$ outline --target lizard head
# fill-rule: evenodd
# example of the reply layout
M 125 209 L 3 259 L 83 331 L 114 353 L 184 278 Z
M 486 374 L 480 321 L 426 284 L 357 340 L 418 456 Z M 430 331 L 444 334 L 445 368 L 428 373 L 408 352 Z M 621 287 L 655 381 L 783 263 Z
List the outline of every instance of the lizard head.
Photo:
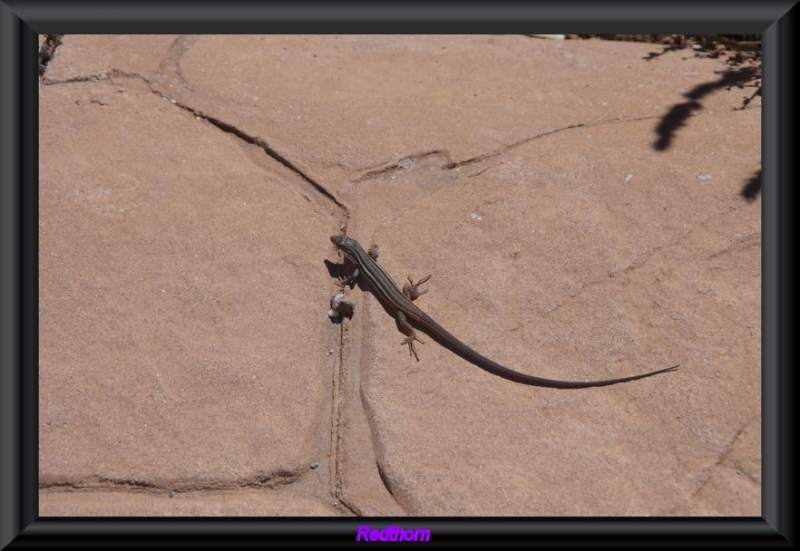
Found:
M 330 238 L 333 243 L 351 260 L 355 261 L 355 258 L 361 248 L 360 244 L 356 240 L 346 236 L 347 235 L 335 235 Z

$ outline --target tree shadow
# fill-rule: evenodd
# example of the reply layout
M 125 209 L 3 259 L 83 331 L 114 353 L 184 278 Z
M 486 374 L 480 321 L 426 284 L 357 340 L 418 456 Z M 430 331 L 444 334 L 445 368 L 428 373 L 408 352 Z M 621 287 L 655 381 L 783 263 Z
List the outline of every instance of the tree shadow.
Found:
M 52 34 L 50 35 L 45 35 L 45 38 L 39 50 L 38 75 L 41 80 L 46 70 L 47 66 L 55 54 L 56 50 L 61 43 L 63 35 Z
M 722 71 L 719 80 L 701 84 L 684 94 L 688 101 L 673 106 L 670 110 L 662 119 L 656 130 L 658 137 L 653 146 L 656 151 L 663 151 L 669 148 L 675 136 L 676 131 L 684 125 L 692 113 L 700 109 L 702 105 L 699 100 L 714 91 L 723 88 L 729 89 L 733 87 L 744 88 L 744 86 L 760 76 L 760 67 L 742 67 L 741 68 Z M 755 95 L 760 94 L 760 84 L 758 90 L 751 98 L 745 98 L 745 105 L 749 103 Z
M 756 88 L 751 95 L 743 97 L 741 106 L 731 108 L 735 110 L 742 110 L 748 107 L 754 98 L 761 95 L 761 44 L 759 35 L 710 35 L 703 37 L 695 37 L 692 57 L 718 58 L 724 57 L 729 69 L 718 72 L 720 76 L 717 80 L 701 84 L 683 95 L 688 101 L 674 105 L 661 120 L 655 131 L 658 137 L 652 147 L 657 151 L 666 151 L 671 145 L 677 132 L 695 112 L 702 108 L 701 99 L 715 90 L 722 88 L 730 89 L 734 87 L 742 89 L 746 87 Z M 745 201 L 754 202 L 761 193 L 761 168 L 743 184 L 740 195 Z M 673 43 L 666 45 L 661 52 L 653 52 L 644 58 L 647 62 L 668 53 L 683 49 L 689 46 L 684 35 L 670 35 Z M 721 42 L 726 48 L 718 48 Z
M 749 202 L 754 202 L 761 192 L 761 175 L 762 171 L 758 170 L 744 185 L 740 193 L 741 197 Z

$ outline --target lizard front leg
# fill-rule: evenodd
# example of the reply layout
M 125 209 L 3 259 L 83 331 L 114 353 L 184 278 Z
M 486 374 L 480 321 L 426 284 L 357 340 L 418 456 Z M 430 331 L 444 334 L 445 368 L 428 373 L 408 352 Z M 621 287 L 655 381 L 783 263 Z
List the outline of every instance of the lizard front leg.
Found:
M 407 297 L 412 301 L 417 299 L 420 296 L 428 291 L 428 289 L 421 291 L 419 290 L 419 286 L 427 281 L 431 278 L 431 274 L 416 282 L 415 284 L 410 277 L 407 278 L 409 283 L 404 284 L 403 290 L 403 294 Z

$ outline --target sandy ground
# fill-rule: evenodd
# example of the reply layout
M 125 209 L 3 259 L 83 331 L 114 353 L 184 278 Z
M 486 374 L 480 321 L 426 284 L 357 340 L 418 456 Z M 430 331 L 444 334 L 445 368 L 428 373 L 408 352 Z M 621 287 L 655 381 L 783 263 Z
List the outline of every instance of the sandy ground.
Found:
M 593 40 L 560 41 L 519 36 L 66 36 L 45 69 L 40 88 L 40 288 L 40 515 L 225 515 L 760 516 L 761 200 L 753 190 L 760 171 L 761 97 L 748 102 L 755 67 L 682 50 L 667 52 L 659 45 Z M 511 368 L 537 376 L 570 380 L 615 378 L 678 364 L 680 371 L 626 384 L 586 390 L 557 390 L 519 385 L 489 374 L 432 342 L 419 346 L 420 362 L 410 358 L 392 317 L 358 286 L 345 292 L 357 304 L 352 319 L 333 324 L 327 315 L 331 297 L 340 290 L 325 261 L 340 260 L 329 239 L 343 227 L 365 245 L 380 244 L 380 262 L 398 282 L 433 274 L 417 304 L 465 343 Z

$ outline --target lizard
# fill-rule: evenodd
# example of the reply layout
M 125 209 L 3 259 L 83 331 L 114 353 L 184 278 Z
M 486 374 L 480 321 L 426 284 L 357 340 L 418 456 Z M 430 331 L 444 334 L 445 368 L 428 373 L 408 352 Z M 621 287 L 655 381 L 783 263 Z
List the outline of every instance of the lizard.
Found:
M 410 277 L 401 291 L 389 274 L 376 262 L 377 250 L 373 248 L 368 252 L 354 239 L 344 235 L 337 235 L 330 238 L 337 248 L 342 251 L 355 270 L 344 281 L 345 285 L 355 281 L 365 282 L 368 288 L 390 314 L 395 317 L 399 330 L 407 336 L 401 344 L 408 345 L 410 353 L 419 361 L 414 342 L 425 343 L 416 335 L 415 326 L 440 344 L 465 360 L 493 374 L 515 382 L 528 385 L 560 389 L 579 389 L 606 386 L 640 379 L 677 370 L 679 365 L 627 377 L 589 381 L 567 381 L 548 379 L 522 373 L 504 366 L 484 356 L 460 341 L 412 302 L 428 290 L 419 291 L 419 286 L 431 279 L 429 275 L 415 283 Z

